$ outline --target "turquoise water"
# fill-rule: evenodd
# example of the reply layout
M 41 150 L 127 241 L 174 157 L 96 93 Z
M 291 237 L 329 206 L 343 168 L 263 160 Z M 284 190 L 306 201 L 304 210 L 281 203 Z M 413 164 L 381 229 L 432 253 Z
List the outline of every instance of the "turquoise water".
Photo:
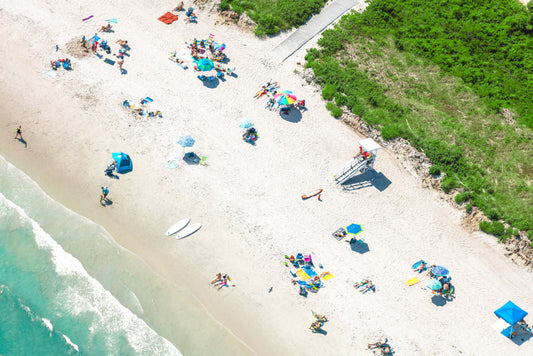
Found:
M 136 315 L 146 315 L 136 293 L 141 297 L 143 290 L 143 278 L 154 285 L 154 276 L 146 272 L 146 268 L 127 251 L 120 248 L 101 227 L 67 209 L 50 198 L 30 179 L 0 156 L 0 354 L 5 355 L 180 355 L 179 350 Z M 83 263 L 71 254 L 65 250 L 77 252 Z M 90 266 L 90 272 L 83 266 Z

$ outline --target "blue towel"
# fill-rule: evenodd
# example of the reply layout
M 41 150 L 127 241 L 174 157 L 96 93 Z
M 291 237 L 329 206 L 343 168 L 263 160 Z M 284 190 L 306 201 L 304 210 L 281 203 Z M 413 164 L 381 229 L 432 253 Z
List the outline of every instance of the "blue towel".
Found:
M 317 276 L 317 274 L 311 266 L 306 265 L 302 267 L 302 271 L 303 270 L 311 277 Z

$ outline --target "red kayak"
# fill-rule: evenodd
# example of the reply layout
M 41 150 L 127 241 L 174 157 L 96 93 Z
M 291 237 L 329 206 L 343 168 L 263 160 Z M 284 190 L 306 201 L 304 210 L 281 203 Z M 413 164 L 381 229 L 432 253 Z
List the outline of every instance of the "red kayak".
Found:
M 320 194 L 323 190 L 322 189 L 318 189 L 308 193 L 301 196 L 303 200 L 304 199 L 307 199 L 316 195 Z

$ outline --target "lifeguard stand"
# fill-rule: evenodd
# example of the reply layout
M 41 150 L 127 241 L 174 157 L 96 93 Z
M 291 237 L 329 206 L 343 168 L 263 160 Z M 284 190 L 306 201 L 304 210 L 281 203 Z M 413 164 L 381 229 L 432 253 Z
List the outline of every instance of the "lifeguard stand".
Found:
M 334 176 L 336 183 L 341 184 L 345 182 L 349 179 L 358 174 L 366 172 L 368 169 L 373 168 L 374 163 L 377 155 L 377 151 L 381 148 L 372 138 L 368 138 L 363 140 L 358 141 L 358 143 L 361 148 L 362 154 L 358 155 L 345 165 L 342 169 L 337 172 Z

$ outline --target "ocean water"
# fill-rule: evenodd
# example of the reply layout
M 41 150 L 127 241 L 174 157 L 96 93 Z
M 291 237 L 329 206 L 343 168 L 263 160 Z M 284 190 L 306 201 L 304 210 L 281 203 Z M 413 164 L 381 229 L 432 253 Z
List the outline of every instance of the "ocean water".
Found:
M 134 292 L 120 281 L 124 271 L 116 270 L 116 266 L 109 262 L 109 257 L 127 264 L 128 252 L 120 248 L 101 227 L 70 211 L 44 194 L 35 183 L 12 165 L 0 157 L 0 355 L 74 355 L 78 354 L 101 355 L 181 355 L 175 346 L 148 326 L 146 322 L 132 312 L 143 313 L 142 307 Z M 61 243 L 65 243 L 73 251 L 84 251 L 84 263 L 93 265 L 92 272 L 106 280 L 107 284 L 115 284 L 114 292 L 127 306 L 123 305 L 119 300 L 85 269 L 80 261 L 64 249 Z
M 103 228 L 86 218 L 75 213 L 52 199 L 30 178 L 0 156 L 0 355 L 181 355 L 180 350 L 187 355 L 239 355 L 250 354 L 250 350 L 208 314 L 204 307 L 191 296 L 173 286 L 151 271 L 142 260 L 117 244 Z M 217 353 L 211 352 L 216 344 Z

